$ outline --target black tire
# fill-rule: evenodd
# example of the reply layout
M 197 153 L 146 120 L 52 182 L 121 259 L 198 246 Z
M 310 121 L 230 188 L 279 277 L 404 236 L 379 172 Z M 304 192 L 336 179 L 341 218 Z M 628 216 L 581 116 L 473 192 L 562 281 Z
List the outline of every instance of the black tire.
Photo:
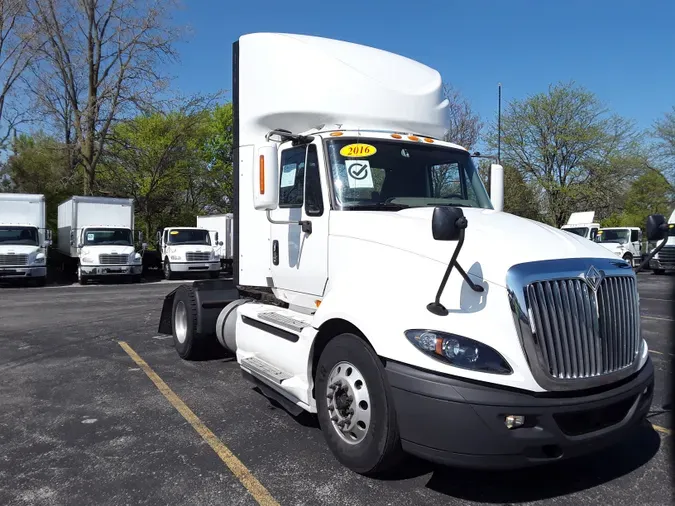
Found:
M 46 284 L 46 276 L 41 277 L 31 278 L 31 285 L 35 287 L 44 287 Z
M 623 260 L 624 260 L 629 263 L 631 267 L 634 267 L 633 262 L 633 258 L 632 254 L 628 253 L 627 253 L 623 256 Z
M 210 280 L 211 279 L 218 279 L 220 276 L 220 272 L 217 271 L 213 272 L 213 271 L 209 273 Z
M 141 283 L 141 274 L 136 274 L 132 275 L 132 283 L 136 284 Z
M 193 360 L 199 358 L 202 350 L 201 342 L 197 333 L 197 306 L 196 297 L 193 288 L 188 286 L 180 286 L 174 296 L 172 310 L 172 331 L 174 346 L 179 356 L 185 360 Z M 180 324 L 177 321 L 177 311 L 179 314 L 178 318 L 183 318 L 180 316 L 181 310 L 181 305 L 185 312 L 185 333 L 183 342 L 181 342 L 182 333 Z
M 89 279 L 90 278 L 86 276 L 81 274 L 80 272 L 80 268 L 78 265 L 76 275 L 77 275 L 78 281 L 80 285 L 85 285 L 88 283 Z
M 163 269 L 164 277 L 167 280 L 171 280 L 175 278 L 175 276 L 171 270 L 171 268 L 170 263 L 168 258 L 167 257 L 164 261 Z
M 665 269 L 654 269 L 653 272 L 656 275 L 661 275 L 665 274 Z
M 318 419 L 325 439 L 329 448 L 339 462 L 356 473 L 368 476 L 380 475 L 393 470 L 403 461 L 403 453 L 391 389 L 385 377 L 384 369 L 374 350 L 361 338 L 353 334 L 345 333 L 335 337 L 325 347 L 318 362 L 315 381 L 315 396 L 317 400 Z M 344 441 L 331 421 L 328 409 L 327 390 L 329 376 L 333 367 L 341 361 L 346 361 L 354 365 L 360 372 L 367 386 L 370 399 L 370 423 L 363 440 L 355 444 L 351 444 Z

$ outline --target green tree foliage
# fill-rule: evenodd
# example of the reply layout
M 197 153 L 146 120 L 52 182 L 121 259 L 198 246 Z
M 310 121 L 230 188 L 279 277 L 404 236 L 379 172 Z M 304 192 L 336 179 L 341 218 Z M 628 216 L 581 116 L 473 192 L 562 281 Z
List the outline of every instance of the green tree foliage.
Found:
M 557 227 L 563 225 L 571 212 L 590 208 L 601 214 L 610 215 L 617 198 L 625 192 L 636 172 L 635 160 L 639 145 L 630 123 L 619 117 L 609 114 L 593 94 L 573 84 L 560 84 L 550 87 L 547 93 L 540 93 L 521 101 L 515 100 L 509 103 L 502 117 L 502 162 L 517 169 L 523 180 L 540 199 L 542 218 Z M 496 131 L 489 136 L 490 145 L 496 146 Z
M 198 214 L 229 211 L 232 183 L 231 145 L 232 117 L 230 104 L 210 108 L 198 108 L 191 104 L 177 111 L 157 112 L 117 124 L 114 129 L 99 172 L 98 193 L 106 195 L 132 197 L 136 200 L 138 230 L 144 230 L 150 240 L 154 240 L 156 231 L 167 225 L 194 225 Z
M 671 111 L 666 113 L 663 118 L 655 123 L 655 127 L 653 133 L 657 140 L 657 154 L 658 162 L 662 165 L 664 174 L 669 175 L 671 186 L 675 180 L 675 106 L 673 106 Z
M 13 142 L 13 153 L 1 169 L 2 191 L 44 194 L 46 200 L 48 225 L 52 230 L 56 231 L 57 211 L 58 204 L 70 197 L 82 184 L 82 174 L 71 170 L 67 160 L 67 147 L 52 137 L 43 133 L 39 132 L 31 136 L 27 135 L 18 136 Z
M 675 196 L 669 183 L 662 173 L 653 169 L 647 169 L 632 185 L 626 196 L 622 212 L 613 214 L 602 222 L 602 226 L 636 226 L 645 227 L 647 217 L 651 214 L 663 214 L 668 218 L 673 200 Z

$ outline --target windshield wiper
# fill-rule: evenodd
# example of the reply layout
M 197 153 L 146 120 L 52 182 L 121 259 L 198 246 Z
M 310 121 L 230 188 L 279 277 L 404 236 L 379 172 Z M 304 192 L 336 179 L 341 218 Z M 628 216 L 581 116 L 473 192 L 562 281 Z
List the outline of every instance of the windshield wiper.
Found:
M 344 209 L 367 210 L 400 210 L 405 209 L 410 207 L 406 205 L 390 203 L 378 202 L 380 203 L 361 204 L 357 204 L 346 206 L 344 206 Z

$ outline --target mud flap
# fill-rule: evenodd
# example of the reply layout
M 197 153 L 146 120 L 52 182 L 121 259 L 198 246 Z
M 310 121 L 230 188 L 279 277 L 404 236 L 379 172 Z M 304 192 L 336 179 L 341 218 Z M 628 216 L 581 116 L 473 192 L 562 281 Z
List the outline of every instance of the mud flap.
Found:
M 172 335 L 173 330 L 172 327 L 172 316 L 173 302 L 175 294 L 178 289 L 177 288 L 165 296 L 159 322 L 158 329 L 158 333 Z

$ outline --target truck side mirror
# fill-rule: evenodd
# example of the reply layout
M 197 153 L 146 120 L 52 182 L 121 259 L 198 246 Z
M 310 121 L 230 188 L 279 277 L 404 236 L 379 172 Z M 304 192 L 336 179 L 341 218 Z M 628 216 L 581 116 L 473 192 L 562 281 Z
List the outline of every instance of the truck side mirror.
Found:
M 144 236 L 142 231 L 139 231 L 138 234 L 138 241 L 141 242 L 143 241 Z
M 278 206 L 279 186 L 278 150 L 276 144 L 267 144 L 259 147 L 253 172 L 253 194 L 254 208 L 257 210 L 275 210 Z
M 491 164 L 490 171 L 490 197 L 494 210 L 499 211 L 503 211 L 504 193 L 504 170 L 502 165 L 498 164 Z
M 70 245 L 73 246 L 75 245 L 75 234 L 74 230 L 71 230 L 70 233 Z
M 656 214 L 648 216 L 647 221 L 646 228 L 648 241 L 659 241 L 663 239 L 667 236 L 668 230 L 668 225 L 664 216 L 659 214 Z
M 142 245 L 142 250 L 145 251 L 147 249 L 148 245 L 147 243 L 143 242 Z
M 160 244 L 161 244 L 162 231 L 161 233 L 161 231 L 157 231 L 157 243 Z
M 219 239 L 219 235 L 217 231 L 215 233 L 215 242 L 218 243 Z
M 456 241 L 460 239 L 461 232 L 467 227 L 467 221 L 463 214 L 461 208 L 455 207 L 444 207 L 435 207 L 432 218 L 432 235 L 435 240 L 444 241 Z

